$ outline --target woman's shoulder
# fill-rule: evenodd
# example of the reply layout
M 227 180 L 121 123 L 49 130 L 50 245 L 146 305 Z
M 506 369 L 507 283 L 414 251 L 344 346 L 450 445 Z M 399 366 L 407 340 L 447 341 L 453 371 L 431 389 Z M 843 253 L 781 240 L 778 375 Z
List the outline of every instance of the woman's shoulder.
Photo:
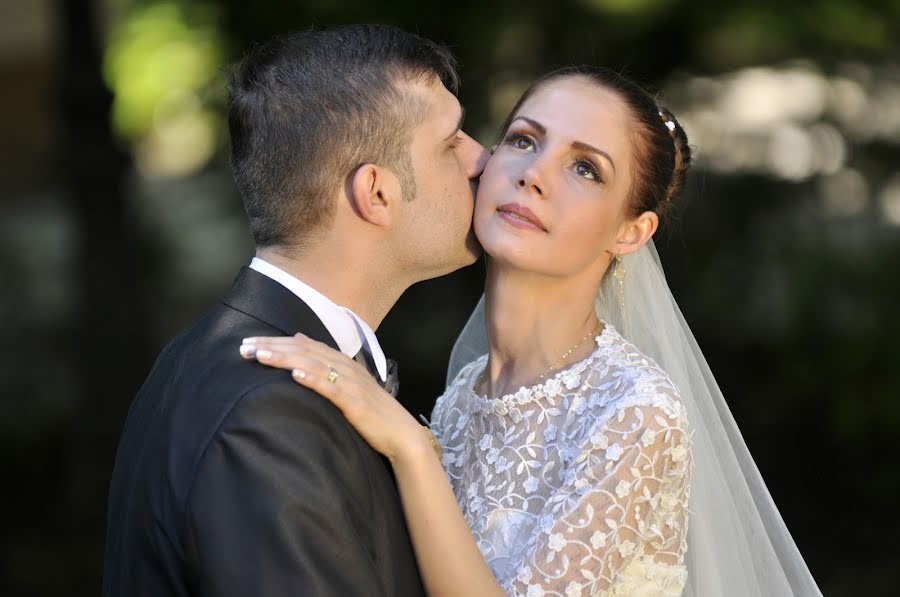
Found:
M 565 433 L 573 443 L 571 450 L 586 450 L 585 458 L 596 458 L 606 466 L 608 459 L 616 460 L 631 446 L 645 453 L 651 450 L 658 450 L 671 456 L 678 466 L 677 470 L 685 474 L 690 463 L 690 428 L 682 395 L 669 376 L 656 362 L 609 325 L 597 342 L 600 347 L 583 380 L 582 391 L 572 404 L 571 414 L 567 417 Z
M 607 323 L 602 334 L 598 339 L 600 350 L 593 361 L 584 381 L 589 401 L 602 408 L 609 407 L 616 411 L 635 406 L 657 407 L 670 416 L 684 417 L 684 406 L 681 393 L 669 376 L 654 360 L 625 338 L 613 327 Z

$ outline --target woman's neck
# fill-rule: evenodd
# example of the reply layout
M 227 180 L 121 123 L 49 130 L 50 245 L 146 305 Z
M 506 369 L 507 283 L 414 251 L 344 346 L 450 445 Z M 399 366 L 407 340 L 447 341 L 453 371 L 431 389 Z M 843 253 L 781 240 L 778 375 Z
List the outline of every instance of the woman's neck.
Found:
M 495 397 L 514 392 L 520 387 L 532 385 L 542 380 L 555 370 L 584 358 L 595 349 L 592 339 L 598 329 L 598 321 L 594 312 L 595 286 L 582 278 L 564 278 L 544 276 L 511 268 L 489 261 L 485 291 L 486 307 L 485 313 L 489 348 L 488 364 L 476 390 L 483 394 Z

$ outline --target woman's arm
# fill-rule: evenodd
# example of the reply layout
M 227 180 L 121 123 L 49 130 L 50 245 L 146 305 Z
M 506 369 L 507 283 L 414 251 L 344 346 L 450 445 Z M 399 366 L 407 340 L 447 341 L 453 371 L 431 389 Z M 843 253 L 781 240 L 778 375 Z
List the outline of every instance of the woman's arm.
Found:
M 389 394 L 382 389 L 362 366 L 338 351 L 302 336 L 284 338 L 248 338 L 241 348 L 241 355 L 267 365 L 291 370 L 294 379 L 332 402 L 373 448 L 387 457 L 392 464 L 420 571 L 429 595 L 447 597 L 458 595 L 488 597 L 505 595 L 481 554 L 455 498 L 444 470 L 433 450 L 429 433 Z
M 446 474 L 438 458 L 425 442 L 416 449 L 403 451 L 401 457 L 391 461 L 394 469 L 407 521 L 420 569 L 429 595 L 442 596 L 462 595 L 471 596 L 505 596 L 478 548 L 454 496 Z

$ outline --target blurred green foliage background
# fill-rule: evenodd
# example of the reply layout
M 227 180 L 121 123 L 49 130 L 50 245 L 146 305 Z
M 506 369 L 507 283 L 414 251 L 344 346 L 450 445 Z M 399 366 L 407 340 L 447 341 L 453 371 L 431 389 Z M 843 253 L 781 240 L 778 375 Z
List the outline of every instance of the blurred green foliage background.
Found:
M 0 590 L 5 595 L 97 595 L 101 576 L 106 492 L 118 433 L 129 403 L 160 348 L 217 298 L 252 255 L 252 245 L 228 166 L 228 141 L 223 119 L 227 68 L 252 44 L 289 30 L 340 22 L 391 23 L 450 45 L 461 62 L 468 131 L 487 146 L 522 88 L 550 67 L 587 61 L 622 69 L 657 90 L 687 129 L 698 157 L 686 198 L 656 239 L 672 285 L 778 505 L 826 596 L 895 595 L 900 584 L 900 515 L 900 167 L 900 0 L 810 0 L 805 2 L 646 0 L 471 1 L 249 0 L 3 0 L 0 4 L 0 431 Z M 441 390 L 450 347 L 481 291 L 482 265 L 410 289 L 378 331 L 386 350 L 401 362 L 402 399 L 413 412 L 428 413 Z

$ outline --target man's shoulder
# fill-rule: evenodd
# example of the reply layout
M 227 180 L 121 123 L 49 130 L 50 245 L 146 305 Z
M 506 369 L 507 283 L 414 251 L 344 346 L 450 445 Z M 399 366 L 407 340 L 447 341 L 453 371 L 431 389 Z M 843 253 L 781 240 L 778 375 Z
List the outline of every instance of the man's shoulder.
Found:
M 241 358 L 239 351 L 241 339 L 248 336 L 283 335 L 282 331 L 260 320 L 224 305 L 217 305 L 188 329 L 177 336 L 164 348 L 133 402 L 123 431 L 119 456 L 123 463 L 167 467 L 165 474 L 177 486 L 189 486 L 195 468 L 209 445 L 227 431 L 242 428 L 256 438 L 280 432 L 287 426 L 296 427 L 298 440 L 308 444 L 323 441 L 325 434 L 311 432 L 321 428 L 335 434 L 335 439 L 348 437 L 349 425 L 338 410 L 325 399 L 294 382 L 287 371 L 272 368 Z
M 386 469 L 377 455 L 355 431 L 340 411 L 328 400 L 293 381 L 288 371 L 268 368 L 249 361 L 247 365 L 263 369 L 243 393 L 235 397 L 229 408 L 217 411 L 214 424 L 208 425 L 201 441 L 190 447 L 183 472 L 185 508 L 192 501 L 197 508 L 197 487 L 207 488 L 201 494 L 209 497 L 210 482 L 214 488 L 223 478 L 235 482 L 252 482 L 262 477 L 280 476 L 288 488 L 300 483 L 326 484 L 344 489 L 334 499 L 361 500 L 359 507 L 370 508 L 369 496 L 372 490 L 371 477 L 386 474 Z
M 276 454 L 298 461 L 308 458 L 339 458 L 349 469 L 359 469 L 363 461 L 369 458 L 371 450 L 349 423 L 337 407 L 320 395 L 294 382 L 286 370 L 267 369 L 257 379 L 258 383 L 248 387 L 244 393 L 236 398 L 230 409 L 223 411 L 217 424 L 209 428 L 204 446 L 197 453 L 196 466 L 201 466 L 205 455 L 212 449 L 238 449 L 262 455 Z
M 177 418 L 184 417 L 205 428 L 203 435 L 212 435 L 227 419 L 237 417 L 265 419 L 273 409 L 287 416 L 300 417 L 306 414 L 317 419 L 338 417 L 340 413 L 325 399 L 293 381 L 288 371 L 268 367 L 241 357 L 239 350 L 243 337 L 285 335 L 283 331 L 263 321 L 224 305 L 217 305 L 192 327 L 175 337 L 162 352 L 141 393 L 150 393 L 162 408 L 171 407 L 171 415 Z

